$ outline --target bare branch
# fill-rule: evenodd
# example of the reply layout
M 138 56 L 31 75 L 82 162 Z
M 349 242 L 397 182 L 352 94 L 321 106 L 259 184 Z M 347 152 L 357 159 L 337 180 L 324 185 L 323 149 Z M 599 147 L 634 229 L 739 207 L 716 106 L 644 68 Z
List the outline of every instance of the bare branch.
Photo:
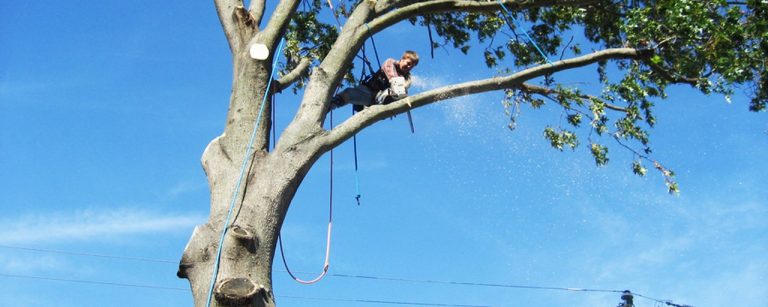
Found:
M 264 0 L 251 0 L 250 6 L 249 7 L 249 11 L 253 17 L 253 19 L 256 23 L 258 25 L 261 23 L 265 9 L 265 5 L 266 1 Z
M 273 87 L 273 91 L 278 92 L 283 90 L 288 87 L 295 82 L 302 76 L 306 76 L 309 70 L 311 62 L 310 58 L 302 58 L 299 64 L 292 71 L 281 78 L 275 82 Z
M 649 66 L 653 69 L 654 72 L 659 74 L 663 78 L 671 83 L 686 84 L 696 87 L 705 79 L 689 77 L 681 76 L 675 76 L 668 72 L 668 70 L 660 65 L 652 63 L 649 61 L 647 61 Z
M 522 90 L 527 92 L 532 93 L 548 96 L 552 94 L 558 94 L 557 90 L 527 83 L 525 83 L 520 86 Z M 606 103 L 604 103 L 605 108 L 617 111 L 626 113 L 630 111 L 625 108 L 618 106 Z M 603 100 L 599 98 L 591 95 L 582 94 L 577 96 L 584 99 L 593 100 Z
M 471 81 L 437 88 L 409 97 L 387 105 L 371 107 L 348 119 L 329 132 L 324 141 L 330 147 L 334 147 L 364 128 L 371 125 L 380 120 L 396 115 L 404 113 L 413 108 L 424 106 L 435 102 L 457 97 L 503 89 L 519 87 L 523 86 L 525 82 L 535 78 L 561 71 L 576 68 L 611 59 L 638 58 L 647 57 L 652 54 L 652 50 L 646 49 L 640 50 L 632 48 L 614 48 L 595 52 L 590 54 L 529 68 L 508 76 Z

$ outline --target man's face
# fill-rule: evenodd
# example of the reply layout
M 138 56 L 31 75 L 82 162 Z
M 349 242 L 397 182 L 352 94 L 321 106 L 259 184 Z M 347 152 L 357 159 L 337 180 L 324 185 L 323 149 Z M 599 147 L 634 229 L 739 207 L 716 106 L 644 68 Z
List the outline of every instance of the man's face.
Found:
M 415 62 L 411 59 L 407 57 L 404 57 L 398 62 L 400 70 L 406 73 L 410 72 L 411 69 L 416 66 Z

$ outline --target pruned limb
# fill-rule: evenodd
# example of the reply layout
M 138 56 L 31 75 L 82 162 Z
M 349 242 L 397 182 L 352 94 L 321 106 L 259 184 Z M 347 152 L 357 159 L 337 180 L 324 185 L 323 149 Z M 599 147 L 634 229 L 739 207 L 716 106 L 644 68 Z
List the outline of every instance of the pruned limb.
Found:
M 407 112 L 412 107 L 421 107 L 435 102 L 457 97 L 503 89 L 521 87 L 526 81 L 561 71 L 584 66 L 598 62 L 613 59 L 638 58 L 646 57 L 652 55 L 652 50 L 628 48 L 613 48 L 595 52 L 590 54 L 529 68 L 508 76 L 471 81 L 442 87 L 427 91 L 398 101 L 387 105 L 369 108 L 348 119 L 329 132 L 324 141 L 329 147 L 334 147 L 364 128 L 380 120 L 399 114 Z
M 222 305 L 229 306 L 251 306 L 255 304 L 252 301 L 263 288 L 253 282 L 251 279 L 243 277 L 236 278 L 226 278 L 218 282 L 215 291 L 215 297 Z

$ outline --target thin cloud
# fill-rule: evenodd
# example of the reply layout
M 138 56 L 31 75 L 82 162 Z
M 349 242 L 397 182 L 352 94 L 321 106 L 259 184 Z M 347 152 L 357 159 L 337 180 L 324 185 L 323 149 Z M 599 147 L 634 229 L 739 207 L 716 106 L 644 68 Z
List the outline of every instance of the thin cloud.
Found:
M 30 257 L 27 255 L 18 256 L 4 255 L 0 254 L 0 269 L 6 273 L 25 273 L 45 271 L 57 269 L 65 266 L 63 262 L 60 258 L 47 255 L 35 255 L 35 257 Z
M 204 221 L 205 217 L 198 214 L 178 214 L 167 212 L 155 212 L 126 208 L 120 208 L 109 210 L 84 210 L 66 214 L 41 215 L 5 218 L 0 221 L 5 227 L 0 232 L 0 244 L 30 244 L 54 242 L 59 243 L 65 242 L 102 240 L 118 236 L 166 233 L 187 230 Z
M 667 213 L 659 214 L 671 216 L 659 221 L 657 225 L 627 218 L 617 221 L 610 221 L 610 214 L 592 221 L 602 225 L 597 228 L 617 233 L 598 243 L 605 248 L 602 253 L 615 255 L 610 258 L 595 258 L 595 270 L 585 270 L 584 275 L 595 276 L 596 281 L 603 284 L 615 284 L 630 277 L 623 285 L 648 295 L 675 299 L 675 301 L 698 305 L 702 302 L 710 302 L 712 306 L 745 305 L 734 301 L 727 303 L 735 297 L 744 302 L 750 302 L 765 294 L 766 282 L 757 276 L 765 276 L 768 261 L 753 256 L 765 254 L 767 250 L 760 240 L 766 228 L 764 221 L 768 210 L 757 202 L 738 203 L 734 202 L 678 204 L 678 208 L 666 208 Z M 649 232 L 637 232 L 638 228 L 626 227 L 634 222 L 642 224 Z M 746 244 L 742 241 L 749 238 L 756 238 L 753 244 Z M 621 246 L 624 251 L 614 252 L 615 246 Z M 702 278 L 715 273 L 719 278 Z M 702 296 L 692 296 L 693 292 L 707 294 Z M 675 279 L 688 280 L 680 285 Z M 663 277 L 658 274 L 664 268 Z M 663 207 L 652 210 L 665 210 Z M 617 223 L 626 225 L 621 228 Z M 599 251 L 601 247 L 592 247 Z
M 166 193 L 167 197 L 172 199 L 176 199 L 182 196 L 186 195 L 203 190 L 208 186 L 206 181 L 194 181 L 188 180 L 186 181 L 182 181 L 177 183 L 173 186 L 168 189 Z

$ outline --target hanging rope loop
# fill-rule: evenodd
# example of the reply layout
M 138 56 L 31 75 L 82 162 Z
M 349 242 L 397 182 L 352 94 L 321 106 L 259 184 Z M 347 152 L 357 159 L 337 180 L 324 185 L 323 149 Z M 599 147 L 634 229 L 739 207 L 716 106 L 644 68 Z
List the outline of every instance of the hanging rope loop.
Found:
M 329 201 L 329 216 L 327 232 L 326 245 L 325 259 L 322 272 L 315 278 L 311 280 L 303 280 L 295 276 L 291 271 L 287 263 L 284 250 L 282 243 L 281 235 L 278 235 L 278 241 L 280 248 L 281 257 L 286 270 L 291 277 L 297 282 L 304 284 L 312 284 L 321 280 L 327 273 L 329 268 L 331 240 L 333 216 L 333 173 L 334 165 L 333 148 L 330 151 L 330 158 Z M 332 128 L 333 126 L 333 111 L 329 111 L 329 123 Z

